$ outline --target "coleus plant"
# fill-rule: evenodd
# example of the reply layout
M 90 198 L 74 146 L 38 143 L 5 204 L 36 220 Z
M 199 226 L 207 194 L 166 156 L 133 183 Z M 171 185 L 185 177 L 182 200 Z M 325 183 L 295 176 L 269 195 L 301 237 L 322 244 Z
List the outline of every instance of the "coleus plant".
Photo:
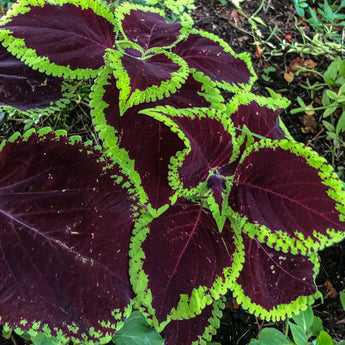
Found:
M 105 4 L 89 0 L 56 1 L 20 0 L 2 20 L 0 38 L 3 45 L 0 66 L 13 66 L 13 71 L 2 80 L 1 104 L 26 112 L 48 111 L 67 102 L 63 91 L 71 78 L 95 78 L 91 96 L 92 120 L 103 149 L 59 130 L 45 129 L 14 135 L 2 143 L 0 149 L 0 321 L 8 327 L 35 335 L 39 332 L 64 342 L 69 339 L 88 343 L 114 341 L 117 345 L 127 329 L 143 328 L 139 310 L 169 345 L 205 344 L 219 324 L 224 294 L 230 290 L 242 306 L 263 319 L 279 320 L 305 309 L 318 295 L 314 280 L 318 272 L 317 251 L 345 238 L 345 188 L 328 163 L 309 148 L 293 141 L 278 116 L 287 103 L 282 99 L 257 97 L 249 92 L 256 78 L 247 55 L 236 55 L 226 43 L 213 35 L 164 21 L 164 14 L 156 9 L 125 3 L 112 11 Z M 222 98 L 221 89 L 232 92 L 227 102 Z M 26 81 L 24 98 L 24 82 L 12 87 L 17 79 Z

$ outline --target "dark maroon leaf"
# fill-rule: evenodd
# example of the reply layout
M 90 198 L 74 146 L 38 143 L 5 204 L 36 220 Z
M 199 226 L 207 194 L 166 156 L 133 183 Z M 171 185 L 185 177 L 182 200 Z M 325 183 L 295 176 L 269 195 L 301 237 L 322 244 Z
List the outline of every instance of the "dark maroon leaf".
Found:
M 124 67 L 130 78 L 130 87 L 132 91 L 137 90 L 143 91 L 150 87 L 154 85 L 159 86 L 163 81 L 171 79 L 171 74 L 179 70 L 180 66 L 175 63 L 164 54 L 157 54 L 145 60 L 134 58 L 128 55 L 123 55 L 121 59 L 123 67 Z
M 239 86 L 242 84 L 248 84 L 253 76 L 252 72 L 248 68 L 247 63 L 243 60 L 234 56 L 234 54 L 225 50 L 219 41 L 209 38 L 212 36 L 205 37 L 198 33 L 193 33 L 188 36 L 188 38 L 180 42 L 173 48 L 173 52 L 183 58 L 188 63 L 189 67 L 202 72 L 223 87 L 228 88 L 226 85 L 234 85 Z
M 221 298 L 220 300 L 216 301 L 211 305 L 207 306 L 202 312 L 202 313 L 193 318 L 185 320 L 173 320 L 166 326 L 162 333 L 162 335 L 165 340 L 165 345 L 190 345 L 197 341 L 204 340 L 210 341 L 220 324 L 220 318 L 222 315 L 221 309 L 225 306 Z
M 231 133 L 231 127 L 227 129 L 219 118 L 201 117 L 202 113 L 192 118 L 188 116 L 180 117 L 173 117 L 174 122 L 176 122 L 181 130 L 189 141 L 191 146 L 190 152 L 183 160 L 182 166 L 178 168 L 179 178 L 185 188 L 189 189 L 197 187 L 200 183 L 206 181 L 211 169 L 219 168 L 227 164 L 232 156 L 234 151 L 234 145 L 233 136 Z M 216 135 L 209 135 L 213 133 Z
M 216 175 L 212 175 L 208 178 L 207 183 L 207 188 L 211 189 L 211 191 L 215 201 L 217 204 L 220 210 L 222 210 L 223 198 L 223 194 L 225 190 L 226 186 L 225 179 L 220 177 Z
M 159 217 L 154 219 L 148 226 L 149 232 L 141 246 L 145 256 L 143 264 L 143 270 L 148 276 L 148 288 L 152 294 L 152 306 L 159 322 L 165 321 L 171 312 L 172 308 L 176 308 L 182 295 L 191 296 L 193 289 L 203 286 L 207 289 L 212 287 L 217 280 L 216 285 L 225 280 L 229 279 L 229 272 L 227 278 L 224 278 L 224 269 L 231 268 L 234 261 L 234 255 L 236 251 L 235 236 L 229 222 L 225 223 L 222 233 L 218 231 L 217 225 L 210 212 L 205 209 L 200 205 L 187 201 L 182 200 L 171 207 Z M 203 302 L 196 302 L 192 308 L 200 308 Z M 214 294 L 219 293 L 218 289 L 222 289 L 221 285 L 214 289 Z M 190 308 L 186 306 L 182 308 L 184 312 Z M 179 318 L 184 316 L 174 315 Z M 201 312 L 197 310 L 193 312 Z
M 279 115 L 282 111 L 282 109 L 273 110 L 265 106 L 260 106 L 257 102 L 253 101 L 248 104 L 243 104 L 239 105 L 238 109 L 231 115 L 231 119 L 233 122 L 235 127 L 242 129 L 244 125 L 248 128 L 251 133 L 257 134 L 263 137 L 274 139 L 282 139 L 287 138 L 279 123 Z M 237 130 L 237 135 L 241 134 L 241 130 Z M 255 141 L 260 139 L 254 136 Z
M 119 93 L 113 75 L 108 75 L 108 85 L 104 85 L 104 93 L 102 100 L 109 105 L 104 111 L 106 124 L 113 127 L 117 132 L 118 141 L 117 145 L 128 152 L 129 158 L 133 160 L 135 169 L 140 175 L 142 185 L 149 198 L 149 201 L 153 207 L 157 209 L 169 202 L 169 198 L 175 193 L 168 184 L 168 174 L 170 159 L 176 152 L 184 149 L 183 141 L 163 123 L 143 114 L 137 112 L 146 105 L 136 106 L 127 110 L 123 116 L 120 116 L 118 102 Z M 156 105 L 153 103 L 149 103 L 148 107 Z M 107 144 L 113 146 L 112 142 Z
M 0 106 L 9 106 L 24 112 L 30 110 L 43 109 L 55 104 L 63 98 L 62 85 L 62 79 L 56 77 L 48 76 L 42 73 L 33 70 L 9 53 L 5 48 L 0 45 Z
M 127 39 L 140 45 L 145 50 L 155 47 L 165 47 L 170 46 L 179 38 L 182 25 L 179 23 L 167 23 L 164 18 L 160 14 L 148 11 L 144 11 L 139 9 L 132 9 L 127 13 L 121 13 L 121 9 L 120 7 L 121 20 L 121 26 L 125 35 L 126 35 Z
M 243 234 L 245 258 L 244 264 L 236 283 L 240 286 L 234 288 L 239 303 L 244 303 L 245 308 L 248 308 L 257 315 L 265 318 L 269 317 L 275 319 L 283 318 L 287 315 L 297 311 L 305 306 L 308 299 L 316 293 L 317 289 L 314 282 L 317 271 L 315 267 L 315 257 L 312 261 L 308 256 L 298 255 L 277 251 L 258 241 Z
M 234 181 L 229 198 L 229 205 L 236 212 L 245 217 L 251 225 L 248 225 L 248 231 L 262 240 L 268 241 L 270 245 L 276 244 L 285 250 L 305 253 L 309 250 L 316 250 L 322 248 L 329 242 L 342 240 L 345 234 L 345 224 L 342 209 L 337 207 L 343 197 L 340 183 L 333 171 L 326 161 L 315 153 L 299 144 L 284 140 L 275 142 L 263 141 L 258 145 L 254 145 L 252 151 L 249 151 L 238 166 L 234 177 Z
M 207 81 L 203 78 L 199 76 L 199 81 L 196 80 L 197 76 L 194 77 L 193 74 L 190 74 L 184 84 L 176 92 L 171 95 L 160 100 L 155 103 L 157 105 L 169 105 L 179 109 L 182 108 L 203 107 L 208 108 L 213 107 L 218 108 L 222 106 L 223 99 L 219 96 L 218 92 L 215 87 L 210 86 L 208 89 L 206 85 Z M 207 89 L 205 92 L 205 87 Z
M 115 38 L 114 25 L 102 16 L 97 14 L 90 8 L 82 8 L 69 3 L 59 5 L 55 5 L 46 3 L 42 6 L 34 6 L 26 4 L 30 11 L 23 14 L 17 14 L 12 17 L 10 21 L 3 25 L 3 28 L 10 30 L 15 38 L 24 39 L 26 47 L 33 49 L 39 57 L 47 57 L 51 63 L 61 66 L 69 66 L 72 70 L 81 69 L 89 69 L 96 70 L 104 64 L 103 57 L 106 48 L 112 48 L 114 44 Z M 53 69 L 48 71 L 52 73 Z
M 104 336 L 106 332 L 113 334 L 116 320 L 123 319 L 122 313 L 126 310 L 133 296 L 128 275 L 128 250 L 133 221 L 133 201 L 126 190 L 115 184 L 112 175 L 120 175 L 116 167 L 105 170 L 106 162 L 102 162 L 100 153 L 79 143 L 70 145 L 65 137 L 56 138 L 52 133 L 43 138 L 33 134 L 25 142 L 21 138 L 12 143 L 7 142 L 0 152 L 0 308 L 1 322 L 8 323 L 10 327 L 18 327 L 28 330 L 37 321 L 47 325 L 53 333 L 61 329 L 65 336 L 73 336 L 78 339 L 94 339 Z M 98 336 L 93 334 L 91 328 L 102 333 Z M 72 326 L 78 330 L 74 333 Z

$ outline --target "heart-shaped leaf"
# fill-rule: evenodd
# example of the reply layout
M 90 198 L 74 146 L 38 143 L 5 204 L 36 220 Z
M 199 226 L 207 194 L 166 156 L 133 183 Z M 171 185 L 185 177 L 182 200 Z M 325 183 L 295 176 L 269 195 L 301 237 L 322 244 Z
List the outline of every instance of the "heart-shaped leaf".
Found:
M 210 212 L 201 205 L 182 199 L 157 218 L 152 219 L 146 215 L 137 224 L 130 252 L 130 271 L 131 281 L 141 303 L 147 307 L 149 312 L 154 316 L 161 328 L 170 320 L 189 318 L 199 313 L 209 303 L 223 295 L 236 277 L 241 266 L 242 254 L 242 247 L 240 239 L 231 226 L 229 221 L 224 224 L 223 232 L 219 232 L 218 227 Z
M 145 7 L 128 3 L 124 3 L 116 9 L 116 16 L 119 23 L 119 27 L 127 40 L 137 43 L 146 51 L 152 48 L 159 47 L 170 47 L 180 38 L 182 26 L 180 23 L 167 23 L 164 17 L 164 12 L 158 10 L 152 7 Z
M 244 54 L 236 55 L 227 43 L 222 40 L 218 37 L 209 33 L 192 30 L 188 37 L 177 44 L 172 51 L 183 58 L 188 64 L 190 68 L 203 72 L 207 76 L 219 86 L 227 90 L 234 92 L 238 90 L 249 90 L 256 78 L 255 74 L 248 55 Z
M 120 159 L 123 165 L 130 171 L 141 196 L 142 202 L 147 202 L 156 210 L 172 202 L 176 193 L 170 186 L 168 182 L 168 175 L 170 160 L 177 152 L 185 148 L 183 142 L 166 124 L 146 115 L 138 113 L 144 105 L 140 105 L 129 109 L 122 117 L 120 114 L 118 101 L 119 93 L 111 68 L 106 67 L 97 80 L 93 89 L 91 105 L 96 108 L 92 111 L 93 121 L 108 151 L 116 160 Z M 175 97 L 178 103 L 183 104 L 183 98 Z M 148 105 L 155 106 L 154 102 Z
M 189 73 L 187 65 L 183 59 L 176 55 L 166 51 L 159 49 L 153 52 L 149 56 L 141 57 L 131 55 L 127 52 L 123 53 L 119 51 L 112 51 L 109 55 L 110 65 L 114 70 L 114 75 L 117 81 L 117 86 L 120 90 L 119 103 L 121 114 L 134 105 L 159 100 L 175 92 L 180 88 L 187 78 Z
M 26 0 L 22 0 L 15 5 L 6 17 L 2 19 L 2 24 L 0 34 L 0 39 L 9 51 L 35 69 L 60 77 L 64 75 L 73 78 L 82 78 L 96 75 L 100 67 L 104 65 L 103 57 L 107 48 L 112 48 L 114 44 L 116 35 L 113 15 L 108 8 L 96 0 L 76 0 L 70 3 L 63 1 L 52 4 L 48 1 L 32 0 L 29 5 Z
M 310 149 L 295 142 L 284 140 L 279 141 L 263 140 L 251 146 L 244 154 L 240 163 L 237 167 L 229 198 L 229 206 L 246 220 L 245 232 L 261 241 L 266 241 L 269 246 L 274 246 L 279 250 L 305 254 L 310 251 L 316 251 L 345 238 L 345 192 L 341 182 L 326 160 Z
M 304 310 L 309 305 L 313 303 L 317 295 L 317 289 L 314 280 L 318 272 L 318 261 L 316 253 L 309 257 L 298 254 L 284 253 L 271 248 L 264 244 L 243 234 L 245 258 L 244 264 L 239 276 L 231 288 L 238 303 L 243 304 L 243 307 L 262 319 L 273 320 L 279 320 L 290 316 L 298 310 Z
M 66 137 L 43 132 L 39 135 L 35 133 L 24 137 L 16 137 L 1 146 L 0 157 L 0 319 L 11 327 L 26 330 L 32 329 L 54 335 L 88 341 L 94 341 L 111 336 L 128 312 L 133 295 L 128 275 L 128 248 L 134 219 L 136 203 L 126 189 L 117 184 L 111 176 L 116 176 L 119 183 L 128 184 L 128 178 L 120 173 L 116 166 L 109 166 L 109 161 L 103 159 L 100 152 L 79 142 L 70 142 Z

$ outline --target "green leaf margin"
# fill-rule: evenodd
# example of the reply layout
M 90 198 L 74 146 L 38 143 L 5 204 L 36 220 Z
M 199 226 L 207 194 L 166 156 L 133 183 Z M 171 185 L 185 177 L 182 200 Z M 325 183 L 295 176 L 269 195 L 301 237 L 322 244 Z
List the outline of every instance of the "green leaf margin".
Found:
M 328 246 L 341 241 L 345 238 L 345 231 L 341 231 L 333 229 L 326 229 L 328 237 L 319 233 L 314 230 L 313 234 L 319 241 L 315 241 L 310 238 L 306 238 L 303 234 L 296 229 L 295 233 L 297 238 L 292 238 L 282 230 L 273 231 L 265 226 L 255 222 L 251 223 L 247 221 L 247 217 L 239 215 L 238 213 L 231 211 L 234 216 L 238 218 L 242 218 L 245 223 L 243 230 L 249 237 L 257 239 L 260 242 L 265 243 L 269 246 L 278 250 L 295 254 L 299 253 L 305 255 L 312 252 L 321 250 Z M 309 165 L 317 170 L 322 183 L 329 188 L 327 192 L 328 196 L 336 202 L 336 209 L 339 213 L 339 221 L 344 222 L 345 228 L 345 191 L 341 182 L 331 165 L 327 163 L 326 159 L 320 156 L 309 147 L 295 141 L 283 140 L 274 140 L 266 139 L 255 143 L 246 149 L 241 159 L 239 166 L 248 155 L 263 148 L 280 149 L 286 150 L 300 157 L 304 158 Z
M 308 306 L 314 303 L 314 301 L 322 296 L 319 290 L 314 294 L 309 296 L 300 296 L 295 300 L 288 304 L 281 304 L 274 308 L 270 310 L 268 310 L 257 304 L 252 302 L 249 297 L 245 295 L 241 285 L 236 282 L 229 288 L 233 292 L 233 296 L 240 305 L 246 310 L 250 313 L 255 315 L 255 316 L 267 321 L 274 321 L 274 322 L 282 320 L 286 318 L 291 318 L 297 312 L 306 310 Z M 314 267 L 313 266 L 314 273 L 313 277 L 314 281 L 319 271 L 320 266 L 319 261 L 317 254 L 314 253 L 309 255 L 309 260 L 313 263 Z
M 191 189 L 185 188 L 179 178 L 178 170 L 183 164 L 185 158 L 192 150 L 190 141 L 185 135 L 183 131 L 174 121 L 174 117 L 178 118 L 187 117 L 191 119 L 202 118 L 206 118 L 218 120 L 223 126 L 225 130 L 231 135 L 232 139 L 233 153 L 231 157 L 229 157 L 229 162 L 233 162 L 238 156 L 240 152 L 238 144 L 235 138 L 235 129 L 231 120 L 225 113 L 216 109 L 206 108 L 199 108 L 177 109 L 170 106 L 157 106 L 157 107 L 139 112 L 148 115 L 170 126 L 174 132 L 176 132 L 183 141 L 186 147 L 183 151 L 178 152 L 171 160 L 170 170 L 168 175 L 169 183 L 173 189 L 177 191 L 178 195 L 193 200 L 202 193 L 206 181 L 201 181 L 197 187 Z
M 102 100 L 105 92 L 104 87 L 109 84 L 108 79 L 113 73 L 113 69 L 106 65 L 101 71 L 93 84 L 90 99 L 92 121 L 99 136 L 103 143 L 103 146 L 107 154 L 114 162 L 118 163 L 123 173 L 129 177 L 134 186 L 134 189 L 130 191 L 135 194 L 139 201 L 139 204 L 145 205 L 152 215 L 157 216 L 162 213 L 168 208 L 168 204 L 161 207 L 157 210 L 149 203 L 149 199 L 142 185 L 140 174 L 135 169 L 135 161 L 130 158 L 128 152 L 124 149 L 119 147 L 118 143 L 117 130 L 112 126 L 108 125 L 103 111 L 108 107 L 107 103 Z M 176 203 L 177 197 L 176 193 L 170 197 L 170 204 Z M 137 116 L 145 116 L 139 114 Z
M 38 116 L 36 115 L 42 116 L 46 116 L 54 113 L 63 109 L 66 105 L 70 104 L 70 100 L 73 96 L 72 85 L 71 85 L 64 81 L 61 88 L 62 94 L 61 98 L 55 102 L 51 102 L 50 106 L 43 108 L 33 108 L 26 111 L 23 111 L 11 106 L 7 105 L 0 106 L 0 110 L 4 110 L 6 112 L 10 112 L 15 111 L 19 113 L 27 116 L 34 119 Z
M 156 48 L 149 51 L 156 54 L 163 54 L 169 58 L 174 63 L 180 67 L 176 72 L 171 72 L 171 79 L 162 81 L 160 85 L 153 85 L 142 91 L 136 89 L 131 91 L 130 84 L 130 77 L 121 62 L 121 58 L 123 55 L 120 51 L 108 50 L 107 59 L 109 66 L 113 68 L 114 70 L 113 74 L 117 81 L 117 86 L 120 91 L 119 102 L 120 112 L 122 116 L 126 110 L 135 105 L 148 102 L 162 99 L 177 91 L 187 79 L 189 72 L 187 63 L 177 55 L 159 48 Z
M 77 336 L 66 337 L 61 329 L 57 327 L 51 329 L 47 324 L 43 324 L 39 321 L 33 323 L 30 329 L 27 328 L 28 322 L 25 320 L 21 320 L 15 330 L 17 333 L 28 332 L 29 335 L 33 337 L 40 333 L 41 333 L 48 337 L 55 337 L 60 343 L 65 343 L 70 340 L 77 344 L 82 340 L 84 345 L 95 345 L 94 341 L 90 340 L 89 337 L 93 337 L 98 338 L 100 344 L 106 344 L 111 340 L 112 335 L 108 333 L 104 334 L 100 331 L 95 331 L 94 327 L 90 327 L 89 333 L 78 334 L 78 328 L 74 323 L 65 326 L 73 333 Z M 32 135 L 37 134 L 40 140 L 44 141 L 47 135 L 47 134 L 54 133 L 55 137 L 50 139 L 51 141 L 58 140 L 62 137 L 67 137 L 67 132 L 64 130 L 59 130 L 53 131 L 53 129 L 49 127 L 45 127 L 37 131 L 34 128 L 27 131 L 22 135 L 18 132 L 14 133 L 9 139 L 3 140 L 0 144 L 0 153 L 7 143 L 12 143 L 21 138 L 24 142 L 29 140 Z M 118 308 L 110 312 L 116 322 L 115 324 L 108 324 L 110 322 L 98 321 L 100 325 L 108 328 L 112 328 L 114 331 L 121 329 L 124 323 L 123 318 L 127 318 L 132 312 L 134 301 L 130 301 L 130 303 L 122 313 Z M 92 146 L 92 142 L 88 141 L 83 143 L 81 137 L 77 135 L 68 138 L 68 144 L 72 146 L 81 143 L 85 147 L 85 151 L 88 155 L 92 155 L 94 153 L 88 148 L 92 148 L 93 150 L 100 151 L 100 146 Z M 125 183 L 121 186 L 126 189 L 130 197 L 137 202 L 137 196 L 128 187 L 128 183 Z M 140 213 L 139 208 L 133 206 L 133 216 L 138 217 Z M 114 183 L 120 184 L 123 179 L 113 175 Z M 7 322 L 3 325 L 7 329 L 11 329 Z M 103 162 L 105 157 L 101 157 L 98 162 Z M 112 166 L 106 166 L 103 170 L 108 170 Z
M 115 17 L 117 21 L 117 24 L 121 33 L 126 40 L 128 39 L 122 27 L 122 20 L 124 19 L 125 15 L 129 15 L 131 10 L 139 10 L 145 12 L 150 12 L 158 14 L 165 19 L 166 16 L 164 10 L 154 7 L 145 6 L 133 3 L 128 2 L 124 2 L 116 8 L 115 13 Z M 189 31 L 189 27 L 185 27 L 180 23 L 182 26 L 180 30 L 180 35 L 176 41 L 170 45 L 161 47 L 165 49 L 170 49 L 183 39 L 188 36 Z
M 239 275 L 243 265 L 244 259 L 244 244 L 239 232 L 233 226 L 234 244 L 236 249 L 233 255 L 233 263 L 231 267 L 227 267 L 223 269 L 224 279 L 218 276 L 210 288 L 204 286 L 200 286 L 193 289 L 190 296 L 183 294 L 180 295 L 180 299 L 176 307 L 172 309 L 166 320 L 160 323 L 155 316 L 155 311 L 152 305 L 152 292 L 148 286 L 149 276 L 143 271 L 143 263 L 146 257 L 141 245 L 145 240 L 150 231 L 149 225 L 154 218 L 149 213 L 145 213 L 138 220 L 135 225 L 130 245 L 129 255 L 130 257 L 129 268 L 130 280 L 138 302 L 141 303 L 140 309 L 145 315 L 147 319 L 151 319 L 151 323 L 160 333 L 171 320 L 178 320 L 189 319 L 201 313 L 206 306 L 211 304 L 225 294 L 234 283 Z
M 95 70 L 89 68 L 83 69 L 72 69 L 68 66 L 61 66 L 49 61 L 48 57 L 42 57 L 37 55 L 35 50 L 26 47 L 24 39 L 20 38 L 15 38 L 10 30 L 1 28 L 1 26 L 11 22 L 13 17 L 30 12 L 31 8 L 37 6 L 42 7 L 46 4 L 61 6 L 65 4 L 72 4 L 83 9 L 91 9 L 98 15 L 104 18 L 114 25 L 115 34 L 117 30 L 115 18 L 106 4 L 97 0 L 20 0 L 19 2 L 15 3 L 5 16 L 0 19 L 0 40 L 10 53 L 17 57 L 27 65 L 34 69 L 46 74 L 61 77 L 65 77 L 73 79 L 82 79 L 91 77 L 95 77 L 98 73 L 99 69 Z
M 254 70 L 251 60 L 250 54 L 246 52 L 240 53 L 241 54 L 236 54 L 229 44 L 222 39 L 216 35 L 208 32 L 194 29 L 192 29 L 189 34 L 197 34 L 201 36 L 209 39 L 219 44 L 223 48 L 225 52 L 231 54 L 234 58 L 238 58 L 242 60 L 246 63 L 248 69 L 251 76 L 247 84 L 241 83 L 237 84 L 233 83 L 231 84 L 227 82 L 214 81 L 211 79 L 217 86 L 224 90 L 229 91 L 234 93 L 243 92 L 250 92 L 251 89 L 254 83 L 257 79 L 257 76 Z M 197 71 L 193 68 L 189 69 L 193 73 Z
M 247 105 L 254 101 L 261 107 L 266 107 L 275 111 L 279 109 L 285 109 L 289 106 L 291 102 L 287 98 L 277 95 L 277 98 L 269 97 L 258 96 L 250 92 L 246 93 L 245 92 L 241 92 L 235 95 L 226 105 L 226 113 L 231 119 L 231 115 L 237 111 L 240 105 Z M 285 134 L 287 138 L 292 141 L 295 141 L 289 132 L 287 128 L 279 116 L 279 124 L 281 128 Z

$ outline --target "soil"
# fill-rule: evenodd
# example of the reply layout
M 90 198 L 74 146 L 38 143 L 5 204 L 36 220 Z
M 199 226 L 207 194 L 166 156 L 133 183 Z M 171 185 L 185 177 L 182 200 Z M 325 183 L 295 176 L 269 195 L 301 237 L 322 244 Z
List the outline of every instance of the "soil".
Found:
M 302 87 L 306 82 L 307 78 L 313 83 L 321 79 L 312 73 L 298 75 L 290 84 L 284 79 L 284 73 L 289 72 L 290 62 L 299 57 L 304 61 L 311 60 L 317 64 L 317 70 L 322 73 L 326 70 L 331 61 L 324 56 L 311 56 L 282 52 L 282 56 L 273 56 L 269 50 L 270 46 L 255 44 L 255 36 L 249 23 L 234 6 L 229 3 L 223 6 L 219 0 L 200 0 L 196 2 L 197 7 L 193 14 L 196 27 L 215 34 L 230 44 L 235 53 L 249 52 L 258 79 L 253 87 L 253 93 L 260 95 L 269 96 L 266 86 L 288 98 L 291 102 L 291 106 L 280 115 L 293 137 L 297 140 L 310 146 L 327 159 L 340 173 L 345 165 L 345 147 L 341 148 L 336 159 L 329 148 L 335 143 L 327 137 L 325 129 L 321 121 L 321 114 L 307 115 L 303 113 L 294 115 L 290 115 L 290 109 L 299 107 L 296 99 L 299 95 L 308 105 L 312 101 L 307 89 Z M 324 301 L 318 300 L 313 307 L 315 315 L 321 318 L 325 329 L 335 341 L 345 340 L 345 313 L 339 300 L 338 292 L 345 289 L 345 240 L 319 253 L 321 262 L 320 271 L 316 281 L 319 289 L 323 295 Z M 229 295 L 227 307 L 224 311 L 221 326 L 213 340 L 225 345 L 247 345 L 252 338 L 256 338 L 263 327 L 270 326 L 284 330 L 284 323 L 265 323 L 240 308 Z M 264 6 L 258 15 L 267 26 L 258 25 L 263 35 L 263 40 L 267 40 L 275 46 L 279 46 L 281 40 L 288 38 L 293 41 L 297 41 L 302 38 L 295 24 L 295 12 L 292 0 L 269 0 L 264 2 Z M 257 0 L 240 2 L 243 12 L 248 16 L 254 13 L 260 5 L 261 1 Z M 274 67 L 275 71 L 270 75 L 270 79 L 266 82 L 262 77 L 266 67 Z M 279 28 L 280 38 L 273 37 L 268 39 L 271 32 L 275 27 Z M 300 23 L 305 31 L 312 36 L 314 32 L 304 23 Z M 261 55 L 257 45 L 264 49 Z M 314 97 L 322 97 L 317 92 Z

